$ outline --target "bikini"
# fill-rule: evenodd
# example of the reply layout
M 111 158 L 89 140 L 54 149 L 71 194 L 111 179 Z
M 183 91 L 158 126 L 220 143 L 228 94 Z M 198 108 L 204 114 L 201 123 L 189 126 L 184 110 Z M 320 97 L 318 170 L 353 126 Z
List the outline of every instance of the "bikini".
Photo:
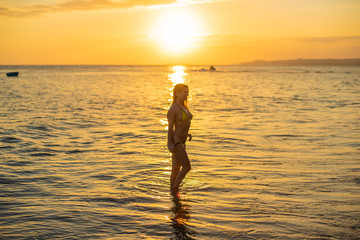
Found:
M 191 119 L 188 114 L 188 113 L 185 112 L 179 105 L 175 103 L 176 107 L 177 105 L 181 111 L 181 122 L 186 122 L 190 119 Z M 182 144 L 185 148 L 185 142 L 177 142 L 174 144 L 175 148 L 178 144 Z

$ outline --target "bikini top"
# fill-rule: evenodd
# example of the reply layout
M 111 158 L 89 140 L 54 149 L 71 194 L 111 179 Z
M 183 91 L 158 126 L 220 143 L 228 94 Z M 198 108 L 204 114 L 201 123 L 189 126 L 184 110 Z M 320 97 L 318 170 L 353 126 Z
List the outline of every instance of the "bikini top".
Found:
M 192 116 L 190 112 L 188 112 L 188 113 L 183 110 L 179 105 L 175 103 L 180 109 L 181 111 L 181 121 L 184 122 L 189 121 L 187 120 L 192 119 Z M 189 113 L 190 115 L 187 114 Z

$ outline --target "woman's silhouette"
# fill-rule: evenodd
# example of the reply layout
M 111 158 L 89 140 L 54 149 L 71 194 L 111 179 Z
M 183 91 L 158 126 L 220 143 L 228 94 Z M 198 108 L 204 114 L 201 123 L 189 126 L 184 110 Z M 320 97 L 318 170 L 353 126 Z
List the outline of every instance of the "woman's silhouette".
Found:
M 191 166 L 186 150 L 185 143 L 188 136 L 191 142 L 191 135 L 187 133 L 189 132 L 192 116 L 187 106 L 187 100 L 189 89 L 187 85 L 183 84 L 177 84 L 173 90 L 173 102 L 167 114 L 168 124 L 168 142 L 167 144 L 168 148 L 172 154 L 172 170 L 170 180 L 171 189 L 174 193 L 178 193 L 179 186 L 188 172 L 191 170 Z

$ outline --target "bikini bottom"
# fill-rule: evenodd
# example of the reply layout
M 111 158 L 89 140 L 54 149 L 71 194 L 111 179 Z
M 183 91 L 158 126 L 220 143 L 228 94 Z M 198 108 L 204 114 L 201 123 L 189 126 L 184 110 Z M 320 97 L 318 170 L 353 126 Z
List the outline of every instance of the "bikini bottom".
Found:
M 178 144 L 182 144 L 184 147 L 185 149 L 186 145 L 185 147 L 185 142 L 176 142 L 174 145 L 175 148 Z

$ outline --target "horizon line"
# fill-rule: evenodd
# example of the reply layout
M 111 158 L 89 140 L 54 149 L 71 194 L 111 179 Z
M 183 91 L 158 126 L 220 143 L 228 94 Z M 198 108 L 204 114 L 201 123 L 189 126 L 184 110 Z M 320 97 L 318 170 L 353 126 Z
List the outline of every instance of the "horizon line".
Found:
M 358 61 L 357 66 L 360 62 L 360 57 L 356 57 L 358 58 L 299 58 L 287 59 L 269 60 L 259 59 L 247 61 L 243 61 L 239 63 L 219 64 L 183 64 L 179 63 L 161 64 L 113 64 L 115 63 L 109 64 L 95 64 L 89 63 L 91 64 L 58 64 L 0 64 L 0 66 L 174 66 L 178 65 L 189 66 L 209 66 L 213 65 L 222 66 L 232 66 L 236 65 L 257 64 L 271 64 L 291 62 L 293 63 L 296 61 Z

